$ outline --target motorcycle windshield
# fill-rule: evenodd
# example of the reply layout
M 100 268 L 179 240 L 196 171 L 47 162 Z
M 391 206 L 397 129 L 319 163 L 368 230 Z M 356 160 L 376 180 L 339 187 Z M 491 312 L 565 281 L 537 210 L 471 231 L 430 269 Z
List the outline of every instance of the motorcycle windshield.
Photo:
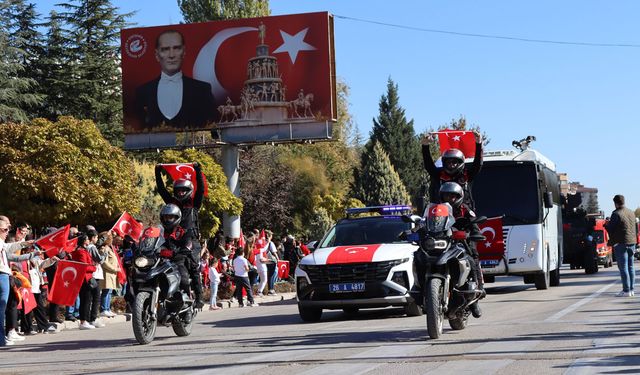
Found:
M 431 203 L 425 211 L 425 223 L 427 231 L 431 233 L 440 233 L 448 231 L 455 223 L 455 219 L 453 215 L 452 208 L 448 203 L 443 203 L 437 204 Z
M 165 242 L 164 238 L 162 236 L 158 237 L 143 237 L 140 241 L 139 250 L 141 254 L 146 255 L 150 255 L 155 253 L 157 249 L 159 249 Z

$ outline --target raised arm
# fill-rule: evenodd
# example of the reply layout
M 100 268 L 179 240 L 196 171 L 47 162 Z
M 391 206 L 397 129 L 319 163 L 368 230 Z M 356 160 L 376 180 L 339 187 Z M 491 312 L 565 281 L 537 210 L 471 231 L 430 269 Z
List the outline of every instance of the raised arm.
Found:
M 475 151 L 474 160 L 470 169 L 468 172 L 468 180 L 471 181 L 475 178 L 482 168 L 483 160 L 482 135 L 478 131 L 474 131 L 476 142 L 476 147 Z
M 165 183 L 162 178 L 161 172 L 162 168 L 161 164 L 156 164 L 155 169 L 155 173 L 157 188 L 159 194 L 165 203 L 170 203 L 172 202 L 172 198 L 170 194 L 166 188 Z
M 430 146 L 433 142 L 433 138 L 429 133 L 423 137 L 421 141 L 422 145 L 422 149 L 424 168 L 433 180 L 433 178 L 438 178 L 439 171 L 438 170 L 431 155 Z
M 204 183 L 204 177 L 201 170 L 200 163 L 194 162 L 193 164 L 196 175 L 196 190 L 194 194 L 193 203 L 194 208 L 200 209 L 204 196 L 204 192 L 205 188 Z

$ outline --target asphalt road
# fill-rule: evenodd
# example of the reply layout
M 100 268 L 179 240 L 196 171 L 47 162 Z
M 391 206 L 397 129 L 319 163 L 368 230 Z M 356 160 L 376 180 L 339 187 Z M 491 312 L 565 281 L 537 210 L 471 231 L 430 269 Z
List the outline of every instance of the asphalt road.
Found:
M 156 340 L 151 344 L 143 346 L 136 343 L 129 323 L 117 323 L 91 331 L 67 330 L 54 335 L 35 335 L 20 344 L 0 350 L 0 373 L 23 374 L 67 373 L 80 374 L 118 373 L 227 374 L 385 374 L 547 374 L 640 373 L 640 297 L 617 298 L 613 295 L 621 289 L 616 267 L 605 269 L 594 275 L 585 275 L 583 271 L 563 269 L 561 285 L 542 292 L 523 284 L 521 278 L 498 278 L 496 283 L 488 285 L 489 296 L 482 303 L 484 315 L 481 319 L 473 319 L 465 331 L 451 331 L 446 323 L 443 338 L 436 340 L 427 339 L 424 317 L 404 317 L 401 309 L 364 310 L 356 315 L 347 315 L 339 311 L 325 311 L 321 323 L 303 324 L 298 317 L 295 300 L 268 302 L 254 308 L 236 308 L 202 312 L 197 317 L 192 335 L 183 339 L 175 336 L 170 328 L 159 328 Z

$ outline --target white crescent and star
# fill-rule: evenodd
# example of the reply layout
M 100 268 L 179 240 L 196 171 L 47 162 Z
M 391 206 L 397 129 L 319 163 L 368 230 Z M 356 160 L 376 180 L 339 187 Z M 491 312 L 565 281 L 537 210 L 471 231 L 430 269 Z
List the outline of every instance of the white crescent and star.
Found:
M 192 174 L 192 173 L 196 173 L 195 172 L 194 168 L 190 165 L 186 164 L 180 164 L 176 166 L 176 171 L 177 171 L 183 174 L 183 177 L 186 179 L 191 180 Z M 183 168 L 187 168 L 189 171 L 186 172 L 181 169 Z
M 119 225 L 118 227 L 122 234 L 130 234 L 132 231 L 132 226 L 130 222 L 126 220 L 121 220 Z M 123 225 L 126 224 L 128 228 L 129 229 L 123 229 Z
M 481 232 L 483 234 L 486 232 L 488 232 L 492 234 L 492 236 L 491 240 L 495 240 L 496 233 L 494 229 L 491 227 L 486 227 L 482 229 Z M 491 247 L 492 243 L 488 238 L 484 245 L 488 248 Z
M 56 232 L 48 239 L 51 243 L 55 243 L 56 240 L 58 236 L 60 236 L 63 232 L 64 231 L 60 230 Z
M 77 270 L 73 267 L 70 266 L 63 269 L 60 275 L 60 278 L 63 280 L 65 288 L 66 287 L 68 287 L 70 282 L 75 280 L 77 276 Z M 68 272 L 74 273 L 73 274 L 73 278 L 70 280 L 65 280 L 65 279 L 64 275 Z
M 303 41 L 307 33 L 309 28 L 305 28 L 294 35 L 289 34 L 281 30 L 280 31 L 283 40 L 283 44 L 273 51 L 274 54 L 279 53 L 288 53 L 291 60 L 292 64 L 296 64 L 295 63 L 297 56 L 300 51 L 311 51 L 317 48 Z
M 367 250 L 367 247 L 348 247 L 350 248 L 345 248 L 344 251 L 349 254 L 354 254 L 358 253 L 358 252 L 363 250 Z

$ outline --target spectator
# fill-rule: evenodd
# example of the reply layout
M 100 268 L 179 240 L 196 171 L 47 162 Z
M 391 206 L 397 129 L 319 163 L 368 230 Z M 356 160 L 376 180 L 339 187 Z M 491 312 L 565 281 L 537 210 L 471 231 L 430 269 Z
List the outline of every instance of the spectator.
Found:
M 279 260 L 279 256 L 275 244 L 272 242 L 273 234 L 270 230 L 265 231 L 266 235 L 266 249 L 265 253 L 267 260 L 267 269 L 268 291 L 268 295 L 277 295 L 275 291 L 275 283 L 277 279 L 278 275 L 277 268 L 277 264 Z
M 268 243 L 265 238 L 265 240 L 261 241 L 262 245 L 257 248 L 257 253 L 255 256 L 255 264 L 257 271 L 259 279 L 259 283 L 257 291 L 258 295 L 262 296 L 267 285 L 268 274 L 268 270 L 267 266 L 268 260 L 266 253 L 268 249 Z
M 90 242 L 86 234 L 80 234 L 78 237 L 78 247 L 72 254 L 72 259 L 79 262 L 85 263 L 88 265 L 86 269 L 84 280 L 80 290 L 80 322 L 79 329 L 84 330 L 94 329 L 97 327 L 90 322 L 96 321 L 98 313 L 98 305 L 100 301 L 100 297 L 98 284 L 93 275 L 96 268 L 87 248 Z
M 217 306 L 217 297 L 218 287 L 220 283 L 220 274 L 217 270 L 218 265 L 218 261 L 216 258 L 212 258 L 210 264 L 208 268 L 208 275 L 210 286 L 210 306 L 209 310 L 218 310 L 221 308 Z
M 43 292 L 44 278 L 41 270 L 49 267 L 56 263 L 59 260 L 57 256 L 43 260 L 41 256 L 37 256 L 28 261 L 28 270 L 32 287 L 32 292 L 36 302 L 36 306 L 30 313 L 26 315 L 26 322 L 23 330 L 25 334 L 29 333 L 31 324 L 31 319 L 35 317 L 37 333 L 51 333 L 56 331 L 54 326 L 49 324 L 47 319 L 45 297 Z
M 634 212 L 625 207 L 625 199 L 623 195 L 615 195 L 613 199 L 615 207 L 616 208 L 610 216 L 610 220 L 605 223 L 605 227 L 610 236 L 610 239 L 613 244 L 616 261 L 620 272 L 623 289 L 615 296 L 620 297 L 630 297 L 635 295 L 634 288 L 635 274 L 633 253 L 637 243 L 637 227 Z
M 120 269 L 118 260 L 112 246 L 113 240 L 112 235 L 108 232 L 103 232 L 99 234 L 96 244 L 99 248 L 99 253 L 104 256 L 105 260 L 102 264 L 103 278 L 98 280 L 101 293 L 101 305 L 100 303 L 101 316 L 108 317 L 113 317 L 117 315 L 111 311 L 111 302 L 112 292 L 118 288 L 118 273 Z
M 250 269 L 249 264 L 245 256 L 245 253 L 252 249 L 256 238 L 252 235 L 247 241 L 244 252 L 240 250 L 236 251 L 236 255 L 233 261 L 234 277 L 236 288 L 235 294 L 240 307 L 244 307 L 243 296 L 243 289 L 246 290 L 248 306 L 259 306 L 254 300 L 251 286 L 249 280 L 249 275 L 248 273 Z

